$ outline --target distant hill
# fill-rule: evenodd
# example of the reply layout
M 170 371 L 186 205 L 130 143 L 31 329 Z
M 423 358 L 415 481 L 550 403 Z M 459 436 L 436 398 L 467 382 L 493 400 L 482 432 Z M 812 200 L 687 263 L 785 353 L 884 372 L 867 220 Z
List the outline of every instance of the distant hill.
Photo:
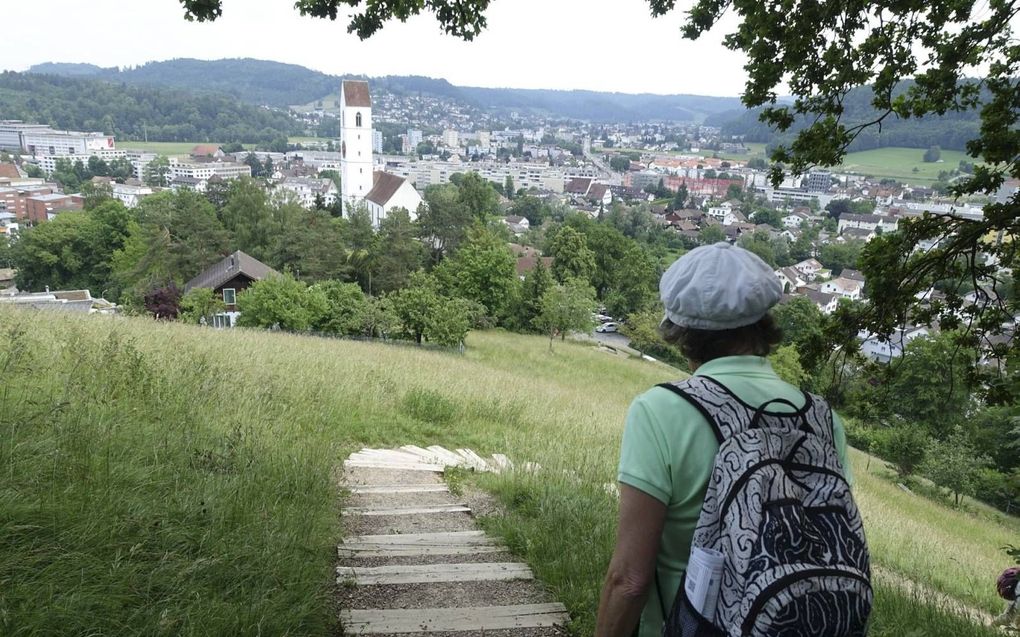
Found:
M 130 86 L 106 80 L 102 74 L 78 73 L 75 78 L 27 73 L 3 72 L 0 76 L 0 119 L 16 119 L 47 124 L 64 129 L 98 131 L 114 135 L 120 140 L 139 140 L 146 137 L 150 141 L 266 143 L 300 133 L 303 129 L 289 114 L 244 103 L 230 96 L 208 93 L 196 93 L 173 88 L 146 86 Z
M 698 122 L 715 113 L 740 107 L 739 99 L 686 95 L 636 95 L 574 90 L 493 89 L 454 86 L 445 80 L 414 76 L 388 76 L 372 79 L 374 93 L 390 92 L 396 95 L 425 94 L 489 111 L 542 113 L 549 116 L 602 122 L 664 120 Z M 312 103 L 337 92 L 341 78 L 295 65 L 252 59 L 228 59 L 212 61 L 177 59 L 123 69 L 101 68 L 93 65 L 48 63 L 34 66 L 29 72 L 76 76 L 89 76 L 135 85 L 151 85 L 228 93 L 250 103 L 279 107 Z
M 972 111 L 959 113 L 948 113 L 943 116 L 929 116 L 917 119 L 899 119 L 892 115 L 884 121 L 881 128 L 873 127 L 863 132 L 850 147 L 850 151 L 860 151 L 893 146 L 898 147 L 926 148 L 935 145 L 951 150 L 965 150 L 967 141 L 979 136 L 979 113 Z M 778 135 L 758 119 L 761 109 L 748 110 L 744 109 L 716 113 L 707 118 L 706 123 L 721 127 L 724 134 L 744 136 L 745 141 L 769 143 L 788 141 L 792 134 Z M 868 86 L 852 90 L 843 101 L 844 111 L 843 121 L 851 125 L 875 120 L 877 114 L 871 103 L 874 94 Z M 791 133 L 805 126 L 802 118 L 791 128 Z M 910 82 L 904 82 L 895 93 L 907 91 Z

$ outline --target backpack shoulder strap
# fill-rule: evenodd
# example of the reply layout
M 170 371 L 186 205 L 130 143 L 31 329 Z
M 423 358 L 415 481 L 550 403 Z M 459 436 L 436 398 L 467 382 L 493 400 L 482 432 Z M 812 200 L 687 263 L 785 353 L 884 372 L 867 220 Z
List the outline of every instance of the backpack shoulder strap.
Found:
M 724 440 L 730 436 L 741 427 L 734 427 L 730 419 L 722 419 L 718 417 L 719 411 L 732 403 L 728 391 L 717 381 L 706 376 L 692 376 L 688 379 L 656 385 L 676 394 L 684 399 L 699 411 L 712 429 L 718 444 L 722 444 Z

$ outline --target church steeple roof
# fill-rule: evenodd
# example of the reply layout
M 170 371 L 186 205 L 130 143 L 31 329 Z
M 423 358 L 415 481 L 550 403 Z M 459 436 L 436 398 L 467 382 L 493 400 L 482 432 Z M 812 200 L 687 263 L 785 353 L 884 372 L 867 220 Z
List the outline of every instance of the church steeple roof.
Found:
M 344 106 L 351 107 L 371 107 L 371 100 L 367 81 L 351 80 L 344 80 L 342 83 L 342 93 L 344 97 Z

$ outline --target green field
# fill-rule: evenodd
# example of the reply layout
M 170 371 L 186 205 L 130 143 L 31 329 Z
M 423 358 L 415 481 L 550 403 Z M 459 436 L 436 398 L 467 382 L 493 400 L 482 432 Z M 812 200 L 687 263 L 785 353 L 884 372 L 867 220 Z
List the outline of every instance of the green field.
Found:
M 956 170 L 960 161 L 974 162 L 973 158 L 960 151 L 941 150 L 941 162 L 925 163 L 922 159 L 926 149 L 894 147 L 850 153 L 846 155 L 841 170 L 858 174 L 881 178 L 892 178 L 898 181 L 921 185 L 929 185 L 937 180 L 938 172 Z
M 613 481 L 623 418 L 633 396 L 678 373 L 662 365 L 610 355 L 586 344 L 556 342 L 495 331 L 470 333 L 466 354 L 243 330 L 223 331 L 141 319 L 35 313 L 0 307 L 0 472 L 0 634 L 211 635 L 336 635 L 331 573 L 340 536 L 337 469 L 345 456 L 361 445 L 439 444 L 541 463 L 543 471 L 477 478 L 505 503 L 506 513 L 482 521 L 528 562 L 571 611 L 575 635 L 591 635 L 600 585 L 613 543 L 617 503 L 604 486 Z M 989 636 L 997 634 L 957 615 L 959 609 L 1001 610 L 991 583 L 1006 559 L 999 547 L 1017 540 L 1018 520 L 977 518 L 904 492 L 880 474 L 886 469 L 854 453 L 857 492 L 878 573 L 874 636 Z
M 720 158 L 728 160 L 745 162 L 755 157 L 759 157 L 766 158 L 765 151 L 766 145 L 762 143 L 746 143 L 745 146 L 749 147 L 749 152 L 745 153 L 733 153 L 717 151 L 701 151 L 702 155 L 708 157 L 718 156 Z

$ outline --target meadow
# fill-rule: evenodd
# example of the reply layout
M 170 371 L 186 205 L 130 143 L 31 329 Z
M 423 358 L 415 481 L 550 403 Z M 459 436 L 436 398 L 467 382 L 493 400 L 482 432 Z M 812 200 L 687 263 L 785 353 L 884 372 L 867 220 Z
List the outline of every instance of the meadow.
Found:
M 0 634 L 235 635 L 329 635 L 335 631 L 331 573 L 340 536 L 337 470 L 345 456 L 362 445 L 439 444 L 541 463 L 542 472 L 476 476 L 473 481 L 496 494 L 505 512 L 482 520 L 488 529 L 503 536 L 571 610 L 575 635 L 590 635 L 602 577 L 612 549 L 617 505 L 604 486 L 614 479 L 621 427 L 630 399 L 650 386 L 679 374 L 663 365 L 607 354 L 588 344 L 546 340 L 494 331 L 470 333 L 465 354 L 245 330 L 221 331 L 136 318 L 47 314 L 0 308 Z M 1018 537 L 1019 522 L 973 517 L 903 491 L 881 475 L 885 468 L 855 453 L 856 492 L 864 514 L 874 563 L 880 567 L 873 635 L 985 636 L 998 634 L 958 615 L 959 607 L 991 613 L 1001 610 L 991 584 L 1006 558 L 998 548 Z
M 901 182 L 920 185 L 929 185 L 937 181 L 939 172 L 958 169 L 960 161 L 975 161 L 962 151 L 942 150 L 940 156 L 941 161 L 928 163 L 923 161 L 924 149 L 896 147 L 887 147 L 872 150 L 848 153 L 844 159 L 841 170 L 857 174 L 871 176 L 877 178 L 891 178 Z

